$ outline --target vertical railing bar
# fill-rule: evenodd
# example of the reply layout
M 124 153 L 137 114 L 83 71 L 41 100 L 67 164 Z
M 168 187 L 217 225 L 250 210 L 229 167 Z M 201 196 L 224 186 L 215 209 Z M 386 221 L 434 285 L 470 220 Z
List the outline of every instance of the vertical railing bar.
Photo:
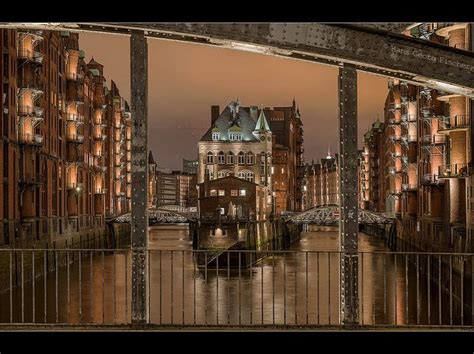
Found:
M 471 326 L 474 326 L 474 256 L 472 255 L 470 256 L 471 260 Z
M 60 322 L 59 321 L 59 302 L 58 298 L 59 294 L 58 287 L 58 252 L 57 250 L 54 252 L 55 256 L 55 307 L 56 319 L 56 323 Z
M 305 305 L 306 319 L 306 323 L 308 326 L 309 321 L 308 306 L 308 275 L 309 277 L 308 270 L 308 251 L 306 251 L 305 254 L 306 275 L 305 294 L 306 301 Z
M 295 281 L 294 279 L 295 287 L 295 294 L 294 307 L 295 311 L 294 315 L 295 321 L 295 326 L 297 323 L 297 301 L 298 289 L 297 284 L 298 286 L 297 277 L 298 271 L 297 273 L 298 257 L 297 258 L 298 253 L 296 251 L 295 254 L 295 268 L 294 273 Z
M 117 256 L 115 248 L 113 251 L 113 323 L 116 323 L 116 258 Z
M 32 323 L 35 323 L 35 252 L 33 249 L 32 254 Z
M 90 319 L 90 323 L 93 323 L 94 313 L 94 306 L 93 293 L 94 295 L 93 286 L 93 251 L 90 251 L 89 258 L 90 256 L 89 262 L 90 272 L 89 270 L 90 276 L 89 274 L 90 282 L 90 313 L 91 317 Z
M 372 254 L 370 257 L 372 263 L 370 268 L 372 273 L 372 323 L 374 326 L 376 321 L 376 317 L 375 310 L 376 312 L 375 299 L 375 276 L 376 272 L 374 270 L 374 260 L 378 259 L 377 258 L 377 254 Z
M 253 279 L 253 254 L 254 253 L 250 252 L 250 261 L 249 259 L 250 264 L 249 268 L 250 278 L 250 324 L 254 323 L 253 322 Z
M 441 290 L 442 282 L 441 284 L 442 278 L 441 267 L 442 255 L 440 255 L 438 259 L 438 286 L 439 306 L 439 316 L 438 314 L 439 320 L 439 325 L 442 325 L 442 288 Z
M 361 261 L 361 279 L 360 283 L 361 291 L 361 298 L 362 300 L 360 304 L 361 316 L 361 324 L 364 325 L 364 280 L 363 282 L 364 274 L 364 253 L 362 252 L 360 253 Z
M 104 264 L 104 254 L 105 252 L 106 251 L 102 250 L 101 261 L 101 265 L 102 283 L 102 323 L 105 323 L 105 279 L 104 275 L 105 271 Z
M 239 275 L 238 273 L 239 281 L 239 299 L 238 297 L 239 305 L 239 325 L 241 325 L 241 321 L 242 313 L 241 315 L 242 309 L 242 305 L 241 307 L 242 301 L 241 299 L 242 295 L 241 276 L 241 262 L 242 254 L 240 251 L 238 252 L 239 258 L 238 264 L 239 268 Z
M 274 261 L 275 257 L 275 253 L 272 253 L 272 318 L 273 326 L 275 323 L 275 281 L 274 277 L 275 271 L 275 263 Z
M 260 262 L 261 266 L 261 323 L 264 324 L 264 303 L 263 299 L 264 295 L 264 287 L 263 289 L 264 283 L 264 274 L 263 261 Z
M 432 324 L 431 323 L 431 293 L 431 266 L 431 256 L 429 253 L 427 256 L 427 307 L 428 325 Z
M 452 279 L 452 274 L 453 270 L 452 263 L 452 253 L 450 256 L 449 281 L 449 285 L 450 289 L 449 288 L 450 307 L 450 325 L 452 325 L 453 321 L 453 303 L 452 284 L 453 286 Z
M 159 304 L 160 314 L 160 318 L 159 323 L 162 324 L 162 317 L 163 319 L 162 312 L 162 301 L 163 297 L 162 278 L 162 250 L 159 250 L 159 270 L 160 268 L 159 277 L 160 293 Z
M 79 262 L 78 266 L 79 278 L 79 296 L 78 300 L 79 304 L 79 322 L 82 323 L 82 252 L 83 251 L 79 250 Z
M 409 308 L 408 289 L 408 254 L 405 254 L 405 324 L 408 325 L 409 323 L 409 311 L 408 306 Z
M 230 324 L 230 252 L 227 252 L 227 324 Z
M 328 321 L 330 325 L 331 323 L 331 283 L 330 278 L 331 280 L 330 273 L 330 254 L 331 253 L 327 252 L 328 266 Z
M 461 280 L 460 299 L 461 299 L 460 303 L 461 307 L 460 309 L 461 321 L 461 325 L 464 325 L 464 272 L 465 260 L 464 256 L 459 257 L 462 259 L 461 272 Z
M 13 323 L 13 254 L 12 256 L 13 251 L 11 249 L 9 253 L 10 277 L 10 284 L 9 293 L 10 301 L 9 305 L 10 309 L 10 323 Z
M 195 260 L 195 255 L 193 251 L 191 251 L 191 255 L 193 270 L 193 324 L 196 324 L 196 264 L 194 260 Z
M 67 275 L 67 320 L 69 324 L 70 322 L 70 266 L 69 261 L 70 263 L 69 256 L 69 250 L 67 250 L 66 253 L 67 272 L 66 277 Z
M 383 284 L 384 308 L 384 321 L 387 325 L 388 324 L 387 315 L 387 265 L 386 258 L 387 254 L 385 252 L 383 255 L 384 276 L 383 280 L 384 286 Z
M 320 253 L 318 250 L 317 255 L 317 273 L 316 271 L 317 279 L 317 320 L 318 326 L 320 323 L 320 274 L 319 276 L 320 270 L 320 256 L 319 258 Z
M 398 325 L 397 305 L 397 255 L 398 254 L 394 253 L 394 269 L 393 273 L 394 273 L 393 278 L 394 288 L 393 286 L 394 292 L 394 325 Z
M 218 326 L 219 322 L 219 254 L 216 258 L 216 323 Z
M 22 307 L 21 305 L 22 312 L 21 316 L 22 320 L 22 323 L 24 323 L 25 312 L 24 303 L 24 253 L 25 252 L 21 251 L 21 293 Z
M 47 321 L 47 277 L 48 273 L 47 268 L 47 251 L 45 248 L 44 253 L 44 323 L 48 322 Z
M 417 275 L 416 273 L 417 279 L 416 291 L 417 293 L 416 297 L 417 309 L 417 324 L 419 324 L 420 318 L 420 310 L 421 312 L 420 305 L 420 296 L 419 275 L 420 277 L 419 270 L 420 266 L 419 259 L 419 254 L 417 254 L 416 257 L 416 269 Z
M 171 250 L 170 252 L 170 256 L 171 272 L 170 279 L 171 285 L 170 283 L 171 295 L 171 324 L 173 324 L 174 320 L 174 281 L 173 277 L 174 267 L 174 263 L 173 250 Z
M 185 263 L 184 258 L 185 260 L 184 250 L 182 250 L 182 322 L 184 326 L 185 320 L 185 289 L 184 291 L 185 285 Z
M 284 325 L 286 325 L 287 306 L 287 302 L 286 285 L 286 261 L 287 263 L 286 257 L 286 253 L 283 258 L 283 290 L 284 294 L 283 298 L 284 304 L 283 308 L 284 314 Z
M 128 259 L 129 253 L 127 252 L 125 252 L 125 320 L 128 321 L 128 279 Z
M 208 280 L 207 271 L 207 251 L 204 252 L 205 256 L 205 288 L 204 286 L 206 293 L 207 293 L 207 278 Z M 205 315 L 205 323 L 207 326 L 207 322 L 208 306 L 208 301 L 205 301 L 205 307 L 204 305 Z M 207 298 L 207 294 L 206 295 Z

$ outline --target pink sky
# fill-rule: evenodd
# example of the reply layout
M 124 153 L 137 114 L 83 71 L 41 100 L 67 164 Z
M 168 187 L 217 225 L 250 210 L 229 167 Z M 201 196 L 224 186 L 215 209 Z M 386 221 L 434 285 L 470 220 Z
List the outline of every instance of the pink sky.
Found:
M 207 129 L 210 121 L 210 106 L 216 104 L 222 108 L 230 101 L 239 98 L 243 106 L 290 106 L 294 97 L 299 108 L 304 126 L 304 136 L 305 158 L 307 162 L 325 156 L 329 144 L 333 153 L 337 151 L 338 106 L 337 101 L 337 68 L 308 62 L 188 43 L 149 39 L 148 43 L 149 57 L 149 144 L 159 165 L 173 169 L 181 169 L 182 158 L 197 158 L 197 141 Z M 86 33 L 80 35 L 80 47 L 86 51 L 86 61 L 92 57 L 104 65 L 104 73 L 109 84 L 111 79 L 116 82 L 123 96 L 130 101 L 130 84 L 129 37 Z M 362 135 L 377 116 L 383 121 L 383 105 L 388 91 L 386 78 L 368 74 L 360 73 L 358 77 L 358 87 L 359 147 Z

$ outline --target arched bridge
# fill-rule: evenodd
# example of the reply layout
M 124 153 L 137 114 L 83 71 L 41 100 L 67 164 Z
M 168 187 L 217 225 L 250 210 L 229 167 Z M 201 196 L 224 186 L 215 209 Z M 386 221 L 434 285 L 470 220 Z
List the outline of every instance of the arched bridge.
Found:
M 339 224 L 339 206 L 335 205 L 323 206 L 315 207 L 305 211 L 285 216 L 286 221 L 296 224 L 314 224 L 319 225 L 334 226 Z M 361 209 L 358 209 L 358 224 L 390 224 L 395 221 L 381 214 Z
M 166 224 L 170 224 L 187 223 L 196 221 L 197 215 L 195 211 L 190 208 L 183 207 L 175 205 L 167 205 L 156 208 L 148 209 L 149 221 L 149 225 Z M 123 223 L 130 223 L 131 219 L 131 213 L 127 213 L 120 216 L 112 220 L 112 222 Z

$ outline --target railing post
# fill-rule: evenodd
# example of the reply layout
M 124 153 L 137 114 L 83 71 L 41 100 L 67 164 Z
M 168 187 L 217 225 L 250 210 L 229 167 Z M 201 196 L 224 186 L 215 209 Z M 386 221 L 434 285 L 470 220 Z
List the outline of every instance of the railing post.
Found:
M 132 325 L 149 323 L 148 295 L 148 255 L 147 251 L 148 239 L 148 221 L 147 198 L 148 194 L 147 133 L 147 101 L 148 97 L 147 40 L 142 31 L 131 33 L 130 47 L 131 77 L 131 111 L 133 123 L 132 128 L 132 165 L 131 169 L 132 177 L 131 214 L 132 285 L 131 306 L 131 313 Z
M 341 253 L 340 276 L 340 319 L 342 324 L 347 325 L 359 324 L 358 277 L 358 239 L 357 170 L 357 75 L 354 65 L 345 65 L 339 69 L 338 85 L 339 109 L 339 158 L 340 178 L 339 182 L 340 212 L 340 249 Z

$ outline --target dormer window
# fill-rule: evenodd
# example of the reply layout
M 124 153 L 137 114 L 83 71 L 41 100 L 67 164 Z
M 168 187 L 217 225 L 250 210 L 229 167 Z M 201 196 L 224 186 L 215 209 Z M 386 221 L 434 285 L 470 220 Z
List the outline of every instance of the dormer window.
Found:
M 242 139 L 242 134 L 240 133 L 233 132 L 229 133 L 229 140 L 232 141 L 241 141 Z
M 212 135 L 212 140 L 214 141 L 218 141 L 220 136 L 219 132 L 213 132 Z

